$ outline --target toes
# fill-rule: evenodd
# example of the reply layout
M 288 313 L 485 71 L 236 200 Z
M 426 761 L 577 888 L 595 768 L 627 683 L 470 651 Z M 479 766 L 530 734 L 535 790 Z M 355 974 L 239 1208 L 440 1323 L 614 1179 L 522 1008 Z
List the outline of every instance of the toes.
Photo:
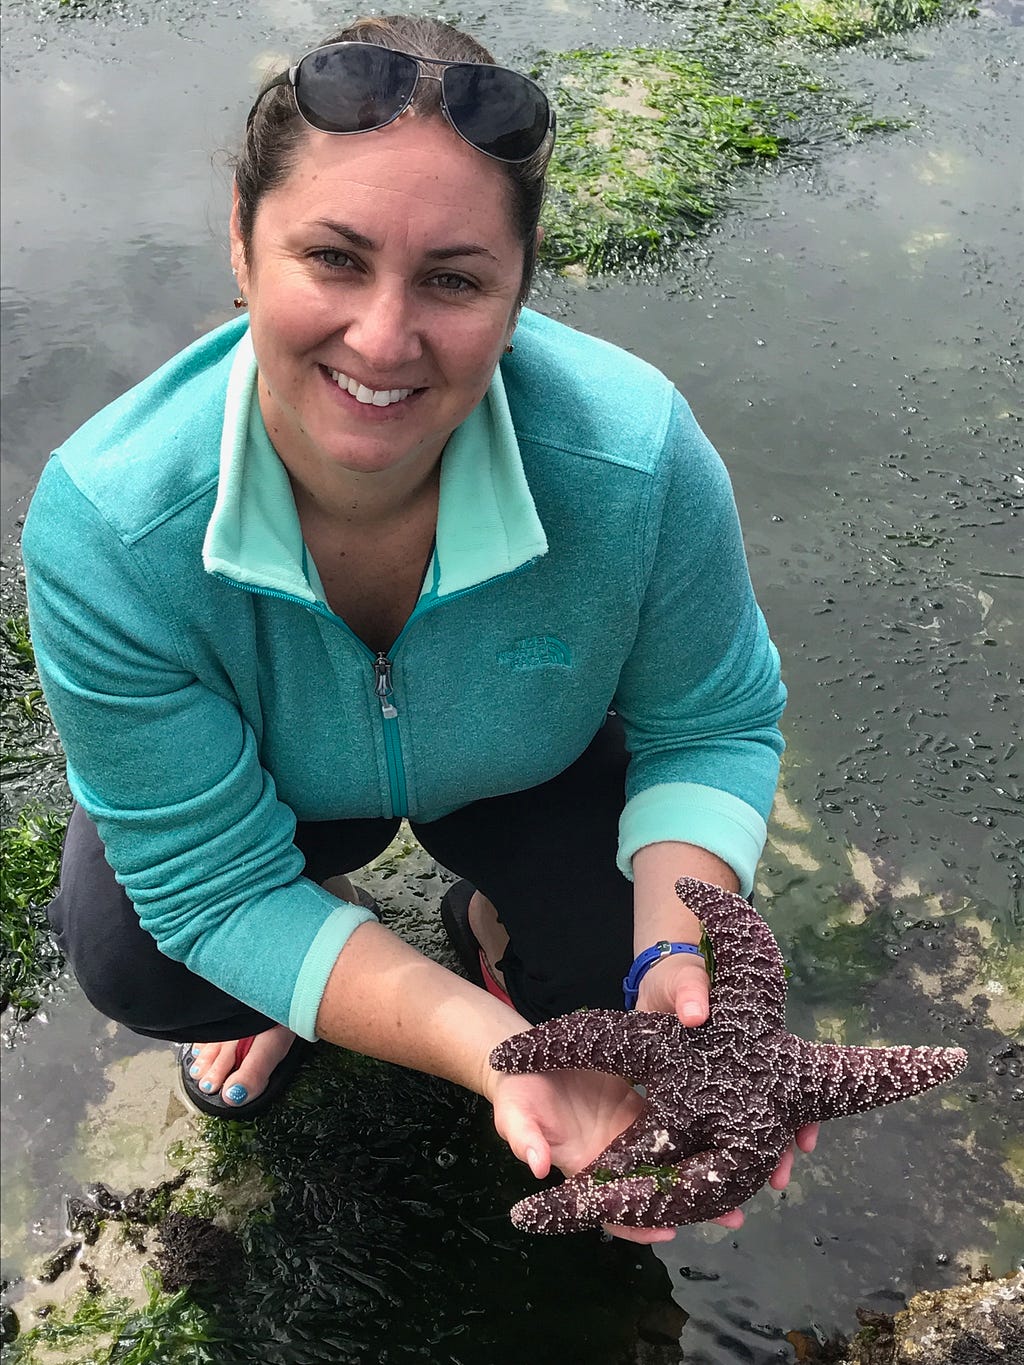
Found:
M 225 1080 L 234 1068 L 236 1043 L 232 1042 L 201 1045 L 193 1045 L 194 1059 L 188 1073 L 205 1095 L 216 1095 L 221 1088 Z
M 232 1064 L 222 1081 L 221 1097 L 227 1104 L 237 1106 L 244 1105 L 263 1092 L 273 1071 L 288 1052 L 295 1039 L 294 1034 L 282 1028 L 277 1028 L 257 1037 L 251 1049 L 237 1068 Z

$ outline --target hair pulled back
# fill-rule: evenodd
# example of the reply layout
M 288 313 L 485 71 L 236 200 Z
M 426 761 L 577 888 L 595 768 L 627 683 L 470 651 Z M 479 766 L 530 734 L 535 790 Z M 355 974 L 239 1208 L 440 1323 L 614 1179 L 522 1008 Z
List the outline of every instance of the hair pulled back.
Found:
M 238 197 L 238 227 L 246 255 L 250 253 L 255 216 L 262 198 L 286 181 L 309 129 L 298 114 L 290 84 L 269 90 L 259 101 L 247 129 L 242 147 L 233 165 Z M 472 37 L 441 21 L 404 15 L 363 18 L 323 40 L 320 46 L 343 41 L 357 41 L 437 60 L 495 64 L 492 54 Z M 546 169 L 552 147 L 550 137 L 528 161 L 513 163 L 498 162 L 509 186 L 512 225 L 522 244 L 524 259 L 518 303 L 522 304 L 528 292 L 536 263 L 536 231 L 544 196 Z M 443 117 L 439 85 L 433 81 L 419 81 L 410 106 L 420 116 Z

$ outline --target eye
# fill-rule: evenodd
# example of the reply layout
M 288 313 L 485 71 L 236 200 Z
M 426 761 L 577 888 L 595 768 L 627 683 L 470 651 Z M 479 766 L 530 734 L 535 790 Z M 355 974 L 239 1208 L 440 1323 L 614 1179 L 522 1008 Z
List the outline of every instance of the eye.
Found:
M 450 272 L 445 272 L 431 277 L 429 283 L 443 291 L 454 294 L 472 292 L 476 287 L 474 282 L 458 273 Z
M 343 270 L 355 266 L 356 263 L 350 254 L 340 249 L 332 248 L 318 249 L 311 253 L 312 258 L 330 270 Z

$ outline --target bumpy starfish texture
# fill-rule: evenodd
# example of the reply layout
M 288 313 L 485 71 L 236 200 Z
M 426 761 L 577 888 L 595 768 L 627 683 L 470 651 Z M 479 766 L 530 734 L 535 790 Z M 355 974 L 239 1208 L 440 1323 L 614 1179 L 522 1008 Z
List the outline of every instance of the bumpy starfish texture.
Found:
M 742 1203 L 765 1184 L 798 1127 L 902 1100 L 952 1078 L 968 1061 L 963 1049 L 930 1047 L 849 1047 L 805 1041 L 785 1031 L 786 989 L 782 957 L 769 928 L 743 898 L 692 878 L 677 882 L 676 892 L 701 920 L 713 947 L 715 971 L 707 1022 L 687 1029 L 671 1014 L 583 1009 L 504 1040 L 492 1053 L 491 1064 L 497 1071 L 519 1073 L 581 1068 L 619 1075 L 642 1084 L 646 1095 L 642 1112 L 592 1163 L 559 1186 L 525 1198 L 512 1209 L 512 1222 L 534 1233 L 564 1233 L 611 1223 L 636 1227 L 672 1227 L 717 1217 Z

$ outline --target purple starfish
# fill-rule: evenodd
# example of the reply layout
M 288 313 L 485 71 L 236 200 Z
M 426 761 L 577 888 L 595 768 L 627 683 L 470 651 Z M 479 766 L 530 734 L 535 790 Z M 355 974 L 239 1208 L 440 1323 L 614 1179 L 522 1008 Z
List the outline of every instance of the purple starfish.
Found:
M 492 1051 L 491 1064 L 498 1071 L 520 1073 L 580 1068 L 620 1075 L 643 1085 L 646 1096 L 642 1113 L 592 1163 L 559 1186 L 525 1198 L 512 1209 L 512 1222 L 531 1233 L 562 1233 L 611 1223 L 637 1227 L 668 1227 L 712 1219 L 739 1205 L 763 1186 L 798 1127 L 902 1100 L 955 1076 L 968 1061 L 960 1048 L 914 1047 L 867 1048 L 811 1043 L 785 1031 L 786 989 L 782 957 L 768 926 L 743 898 L 697 880 L 682 879 L 676 892 L 702 921 L 713 948 L 715 968 L 707 1023 L 686 1029 L 672 1014 L 583 1009 L 509 1038 Z

